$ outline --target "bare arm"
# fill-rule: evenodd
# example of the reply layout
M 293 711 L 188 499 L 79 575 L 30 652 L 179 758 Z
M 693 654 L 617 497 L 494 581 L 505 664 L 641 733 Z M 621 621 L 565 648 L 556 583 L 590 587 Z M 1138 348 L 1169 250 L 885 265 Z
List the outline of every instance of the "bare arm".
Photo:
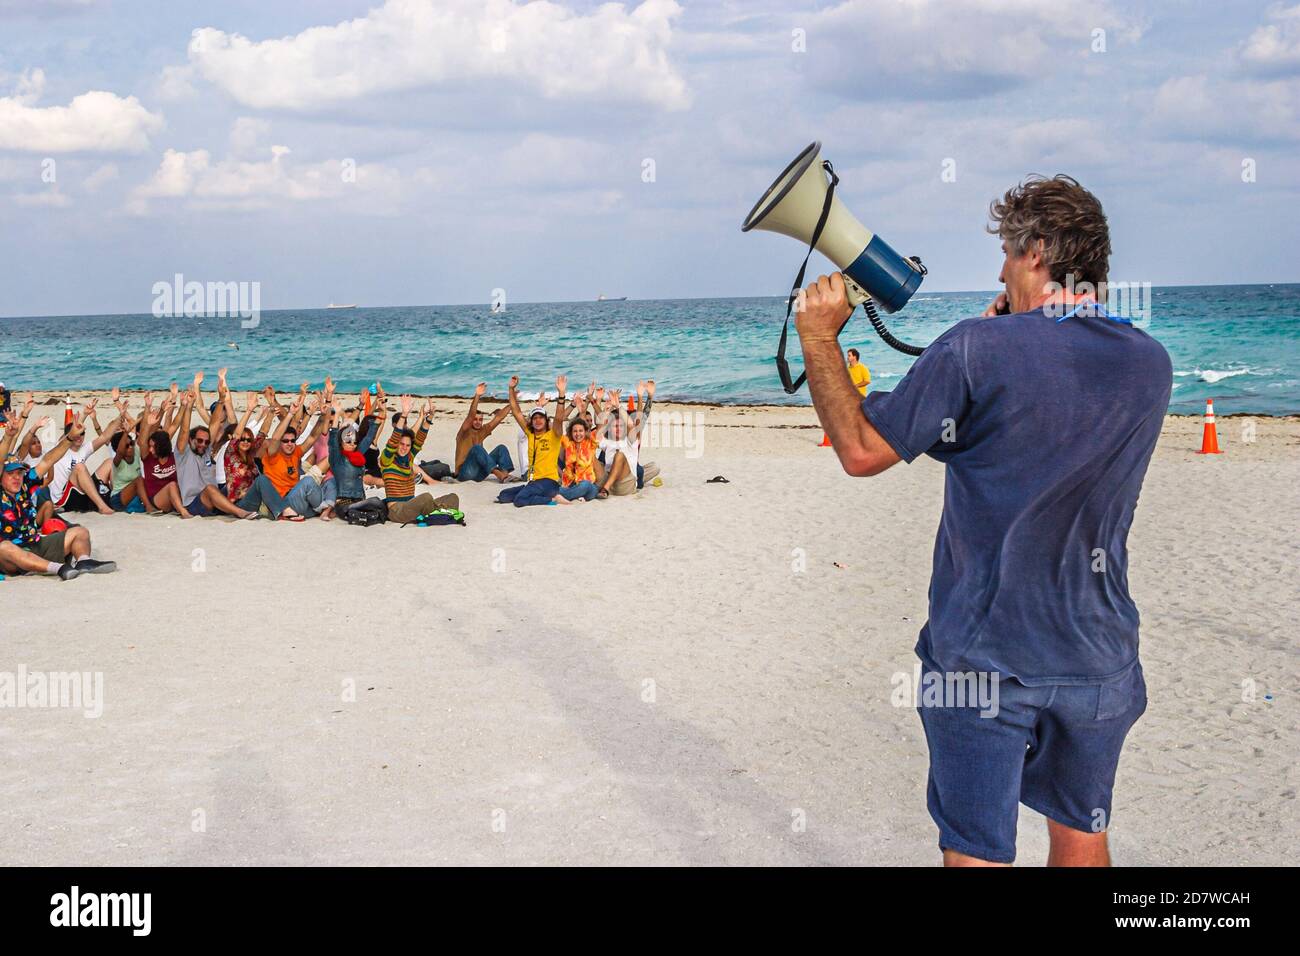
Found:
M 519 380 L 517 375 L 510 379 L 508 391 L 509 410 L 521 429 L 527 432 L 528 428 L 518 402 L 517 389 Z
M 810 393 L 819 418 L 846 473 L 857 478 L 878 475 L 902 459 L 862 413 L 862 398 L 853 383 L 843 359 L 838 339 L 839 330 L 852 310 L 848 304 L 842 276 L 837 272 L 829 277 L 823 276 L 807 287 L 804 307 L 797 317 L 797 324 Z
M 84 425 L 77 421 L 57 445 L 44 455 L 40 461 L 33 468 L 42 479 L 46 477 L 55 464 L 71 448 L 74 441 L 84 434 Z
M 555 415 L 552 424 L 552 430 L 558 436 L 562 436 L 564 427 L 567 383 L 567 375 L 560 375 L 556 377 L 557 397 L 557 402 Z
M 459 427 L 457 434 L 460 435 L 468 430 L 473 419 L 477 413 L 480 399 L 485 392 L 486 387 L 486 383 L 479 383 L 476 387 L 475 393 L 471 400 L 469 408 L 465 418 Z

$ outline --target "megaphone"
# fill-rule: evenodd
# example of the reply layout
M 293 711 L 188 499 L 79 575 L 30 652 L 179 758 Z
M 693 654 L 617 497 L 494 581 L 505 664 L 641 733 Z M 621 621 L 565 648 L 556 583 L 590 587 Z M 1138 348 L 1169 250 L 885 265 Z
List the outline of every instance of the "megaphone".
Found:
M 834 194 L 838 178 L 829 162 L 821 160 L 821 142 L 812 142 L 782 172 L 753 207 L 741 226 L 743 232 L 754 230 L 775 232 L 799 240 L 826 256 L 843 274 L 850 306 L 863 304 L 872 325 L 889 345 L 908 354 L 919 355 L 924 349 L 901 342 L 890 334 L 876 312 L 875 305 L 892 314 L 902 308 L 921 284 L 926 272 L 918 257 L 903 257 L 853 216 Z M 808 260 L 806 256 L 792 289 L 777 361 L 787 393 L 797 390 L 804 377 L 791 384 L 784 356 L 790 310 L 802 283 Z

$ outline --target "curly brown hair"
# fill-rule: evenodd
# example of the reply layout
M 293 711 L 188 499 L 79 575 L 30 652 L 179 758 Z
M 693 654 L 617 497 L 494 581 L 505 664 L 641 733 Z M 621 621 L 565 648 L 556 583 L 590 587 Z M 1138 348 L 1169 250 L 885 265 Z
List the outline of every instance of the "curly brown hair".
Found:
M 1099 200 L 1071 176 L 1059 174 L 1050 178 L 1034 174 L 991 203 L 989 232 L 999 236 L 1013 255 L 1024 255 L 1035 242 L 1042 242 L 1042 257 L 1052 280 L 1065 285 L 1070 275 L 1076 284 L 1087 282 L 1099 287 L 1107 281 L 1111 245 L 1107 221 Z

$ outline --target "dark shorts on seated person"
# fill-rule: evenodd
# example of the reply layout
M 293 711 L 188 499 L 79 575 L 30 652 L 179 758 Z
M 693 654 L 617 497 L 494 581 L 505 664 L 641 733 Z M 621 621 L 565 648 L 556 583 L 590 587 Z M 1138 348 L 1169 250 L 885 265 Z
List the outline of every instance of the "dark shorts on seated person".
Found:
M 190 501 L 184 504 L 185 509 L 193 516 L 200 517 L 211 516 L 215 513 L 206 506 L 203 501 L 201 495 L 197 495 Z
M 35 543 L 18 545 L 24 550 L 46 561 L 58 564 L 65 563 L 65 530 L 44 535 Z M 12 572 L 18 574 L 27 573 L 22 571 Z

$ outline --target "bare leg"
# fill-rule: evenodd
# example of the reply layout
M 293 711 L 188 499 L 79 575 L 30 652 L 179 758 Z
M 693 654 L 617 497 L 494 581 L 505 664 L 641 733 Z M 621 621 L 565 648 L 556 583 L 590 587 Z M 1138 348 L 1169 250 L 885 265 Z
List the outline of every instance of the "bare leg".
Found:
M 1047 822 L 1050 844 L 1047 865 L 1069 867 L 1108 867 L 1110 864 L 1106 831 L 1094 833 L 1076 830 L 1048 818 Z
M 54 516 L 54 506 L 52 501 L 43 501 L 38 510 L 36 520 L 38 527 L 42 525 Z
M 0 542 L 0 572 L 12 574 L 20 571 L 30 573 L 45 574 L 50 573 L 50 562 L 7 541 Z
M 98 492 L 96 482 L 84 464 L 80 463 L 74 467 L 70 480 L 80 490 L 93 502 L 100 514 L 113 514 L 112 510 Z
M 208 484 L 200 494 L 200 500 L 210 510 L 220 511 L 242 519 L 248 516 L 249 512 L 239 507 L 224 495 L 220 491 L 216 486 Z
M 952 850 L 947 849 L 943 851 L 943 866 L 948 867 L 1008 867 L 1012 864 L 999 863 L 987 861 Z
M 83 527 L 78 526 L 69 529 L 65 534 L 64 540 L 65 558 L 74 560 L 89 557 L 91 549 L 89 532 Z
M 137 478 L 122 488 L 120 494 L 120 498 L 124 508 L 138 497 L 143 498 L 143 478 Z
M 622 452 L 617 452 L 615 456 L 599 486 L 599 494 L 603 497 L 608 495 L 610 486 L 616 483 L 623 477 L 629 473 L 628 463 Z
M 175 482 L 171 482 L 159 492 L 155 499 L 155 503 L 162 512 L 174 511 L 183 519 L 191 518 L 192 514 L 185 508 L 180 498 L 178 486 Z

